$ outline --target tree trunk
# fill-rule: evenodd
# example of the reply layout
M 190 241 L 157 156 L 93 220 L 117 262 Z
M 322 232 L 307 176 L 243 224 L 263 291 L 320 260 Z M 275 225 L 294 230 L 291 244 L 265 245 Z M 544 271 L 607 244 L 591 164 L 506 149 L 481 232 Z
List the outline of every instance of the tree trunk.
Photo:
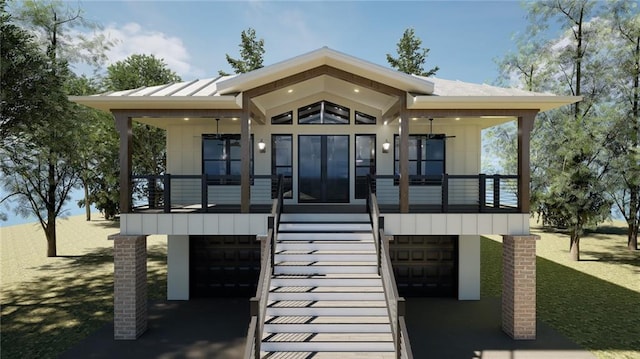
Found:
M 571 231 L 570 242 L 570 256 L 571 260 L 575 261 L 579 261 L 580 259 L 580 252 L 579 248 L 580 236 L 579 236 L 577 231 Z
M 89 198 L 89 190 L 87 185 L 85 181 L 83 181 L 84 193 L 84 197 L 86 216 L 86 221 L 91 221 L 91 207 L 90 209 L 91 204 Z
M 628 249 L 631 250 L 638 250 L 638 244 L 637 240 L 639 228 L 639 224 L 637 220 L 633 219 L 628 223 Z
M 51 215 L 45 229 L 45 233 L 47 241 L 47 257 L 57 257 L 56 232 L 56 225 L 55 216 L 51 220 Z

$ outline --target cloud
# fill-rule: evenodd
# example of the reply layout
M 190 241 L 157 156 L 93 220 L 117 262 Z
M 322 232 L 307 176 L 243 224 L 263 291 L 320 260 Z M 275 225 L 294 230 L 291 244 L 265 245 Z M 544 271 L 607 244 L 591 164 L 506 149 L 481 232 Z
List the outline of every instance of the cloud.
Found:
M 133 54 L 144 54 L 153 55 L 164 60 L 168 67 L 184 78 L 198 76 L 202 75 L 203 71 L 190 63 L 191 57 L 181 38 L 175 36 L 171 36 L 162 32 L 144 29 L 140 24 L 134 22 L 118 27 L 112 24 L 99 32 L 115 44 L 107 52 L 107 65 L 123 60 Z

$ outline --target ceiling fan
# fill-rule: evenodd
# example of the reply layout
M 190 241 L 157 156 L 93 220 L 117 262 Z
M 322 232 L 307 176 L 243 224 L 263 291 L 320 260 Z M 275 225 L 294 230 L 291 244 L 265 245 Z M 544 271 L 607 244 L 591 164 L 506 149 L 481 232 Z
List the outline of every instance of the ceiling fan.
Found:
M 429 118 L 430 124 L 430 130 L 428 135 L 427 136 L 428 139 L 441 139 L 454 138 L 457 136 L 451 136 L 453 135 L 448 136 L 444 134 L 434 134 L 433 131 L 433 123 L 434 119 L 433 118 Z
M 240 142 L 235 135 L 226 135 L 220 134 L 219 129 L 219 124 L 220 118 L 216 118 L 216 133 L 215 138 L 219 140 L 230 140 L 229 145 L 233 147 L 240 147 Z

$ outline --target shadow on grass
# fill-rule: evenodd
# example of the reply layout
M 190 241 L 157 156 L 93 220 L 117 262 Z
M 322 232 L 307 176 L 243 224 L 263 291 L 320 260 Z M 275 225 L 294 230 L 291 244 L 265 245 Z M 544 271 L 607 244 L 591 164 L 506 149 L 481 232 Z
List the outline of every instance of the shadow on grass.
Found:
M 85 255 L 56 258 L 55 264 L 41 266 L 42 275 L 36 280 L 9 285 L 2 288 L 3 293 L 1 306 L 2 321 L 0 345 L 2 358 L 55 358 L 75 343 L 97 329 L 112 321 L 113 305 L 113 257 L 111 248 L 100 248 Z M 160 246 L 149 246 L 148 251 L 148 273 L 149 295 L 152 299 L 162 293 L 163 299 L 166 291 L 166 257 L 164 249 Z
M 147 331 L 135 341 L 113 341 L 113 325 L 106 325 L 62 355 L 60 359 L 91 358 L 198 358 L 229 359 L 242 358 L 249 319 L 249 307 L 247 298 L 215 298 L 213 299 L 194 299 L 187 301 L 167 301 L 151 304 L 149 308 L 149 326 Z
M 590 350 L 615 351 L 628 351 L 640 356 L 640 320 L 640 293 L 611 283 L 540 257 L 537 257 L 537 305 L 538 319 L 543 321 L 578 344 Z M 482 237 L 482 296 L 501 296 L 502 260 L 502 244 Z

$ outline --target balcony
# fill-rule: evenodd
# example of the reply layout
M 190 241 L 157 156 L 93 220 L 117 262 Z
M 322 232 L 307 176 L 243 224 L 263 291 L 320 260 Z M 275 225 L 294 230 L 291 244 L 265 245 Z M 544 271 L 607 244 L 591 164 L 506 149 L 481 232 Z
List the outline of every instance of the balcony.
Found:
M 409 178 L 409 213 L 521 213 L 518 189 L 518 175 L 445 175 L 436 177 L 424 176 L 413 176 Z M 132 176 L 132 189 L 131 200 L 133 213 L 241 213 L 241 176 L 182 175 Z M 249 213 L 269 213 L 277 191 L 278 177 L 269 175 L 252 175 L 250 182 L 250 202 Z M 391 175 L 370 176 L 372 189 L 377 196 L 381 213 L 400 213 L 398 177 Z M 364 210 L 364 202 L 352 205 L 354 210 Z M 292 210 L 295 204 L 285 204 L 285 211 Z

